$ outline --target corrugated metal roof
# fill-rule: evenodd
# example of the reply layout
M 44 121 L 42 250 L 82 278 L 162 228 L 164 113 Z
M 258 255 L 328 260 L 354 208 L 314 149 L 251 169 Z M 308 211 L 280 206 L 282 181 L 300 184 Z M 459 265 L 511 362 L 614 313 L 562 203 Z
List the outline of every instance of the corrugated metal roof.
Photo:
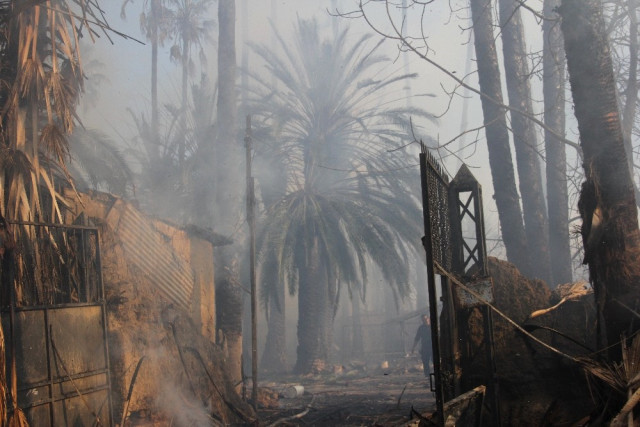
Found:
M 150 220 L 146 218 L 136 209 L 125 203 L 117 203 L 114 209 L 121 209 L 121 213 L 116 231 L 122 243 L 127 258 L 127 262 L 132 263 L 143 272 L 165 297 L 176 304 L 189 309 L 193 290 L 194 276 L 189 264 L 176 255 L 173 249 L 160 232 L 153 227 Z

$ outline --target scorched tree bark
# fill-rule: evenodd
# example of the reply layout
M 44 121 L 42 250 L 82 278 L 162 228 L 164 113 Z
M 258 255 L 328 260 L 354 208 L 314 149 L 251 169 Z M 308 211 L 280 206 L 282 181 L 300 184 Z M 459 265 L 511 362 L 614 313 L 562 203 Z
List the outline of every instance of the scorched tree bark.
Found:
M 585 176 L 579 203 L 580 212 L 583 222 L 581 229 L 585 253 L 584 261 L 589 267 L 590 279 L 594 287 L 600 318 L 604 323 L 608 346 L 617 343 L 624 332 L 628 336 L 637 329 L 639 324 L 636 313 L 640 305 L 640 262 L 640 239 L 633 183 L 628 166 L 616 96 L 616 90 L 609 44 L 605 31 L 601 4 L 599 0 L 563 0 L 559 11 L 561 15 L 568 69 L 583 153 Z M 610 354 L 615 359 L 619 359 L 620 349 L 618 344 Z
M 531 271 L 529 267 L 526 239 L 519 196 L 516 186 L 515 175 L 509 143 L 509 136 L 506 121 L 506 112 L 503 104 L 502 89 L 494 33 L 491 0 L 470 0 L 480 89 L 484 95 L 481 99 L 491 172 L 502 235 L 508 259 L 524 273 L 529 275 Z

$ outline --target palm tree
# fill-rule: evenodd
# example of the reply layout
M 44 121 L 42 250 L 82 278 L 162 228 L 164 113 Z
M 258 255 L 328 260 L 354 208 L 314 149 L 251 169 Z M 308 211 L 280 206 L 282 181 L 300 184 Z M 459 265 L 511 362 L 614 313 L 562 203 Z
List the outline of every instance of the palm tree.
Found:
M 70 136 L 69 140 L 70 146 L 70 152 L 69 171 L 78 187 L 96 190 L 105 190 L 122 197 L 132 194 L 132 189 L 134 181 L 134 173 L 131 168 L 123 153 L 107 135 L 100 131 L 77 128 Z
M 168 30 L 171 14 L 164 4 L 165 0 L 144 0 L 143 9 L 140 16 L 140 26 L 143 33 L 151 43 L 152 50 L 151 63 L 151 121 L 152 129 L 157 130 L 158 126 L 158 107 L 157 92 L 158 80 L 157 76 L 158 54 L 158 47 L 163 45 L 168 36 Z M 121 16 L 125 18 L 125 12 L 127 4 L 135 2 L 133 0 L 124 0 L 121 11 Z
M 369 36 L 362 36 L 354 43 L 349 43 L 347 29 L 326 40 L 321 39 L 317 22 L 297 20 L 295 46 L 291 46 L 278 34 L 278 41 L 284 57 L 263 46 L 254 46 L 254 50 L 265 62 L 270 76 L 264 80 L 256 79 L 264 95 L 263 104 L 255 107 L 272 129 L 272 143 L 282 159 L 286 173 L 286 185 L 282 196 L 266 207 L 258 241 L 262 260 L 276 259 L 277 280 L 272 280 L 266 293 L 276 295 L 278 281 L 287 283 L 292 294 L 297 293 L 299 312 L 296 372 L 305 373 L 321 367 L 327 358 L 331 342 L 331 328 L 342 283 L 350 288 L 361 281 L 363 296 L 366 291 L 368 262 L 375 263 L 398 298 L 408 292 L 408 260 L 412 245 L 417 245 L 420 232 L 420 214 L 418 201 L 408 190 L 407 180 L 418 175 L 408 167 L 408 158 L 402 150 L 395 150 L 407 136 L 402 116 L 410 115 L 430 117 L 419 109 L 393 108 L 393 99 L 384 99 L 385 90 L 411 76 L 384 76 L 386 59 L 377 52 L 378 45 L 368 47 Z M 271 75 L 283 89 L 277 92 L 271 91 Z
M 82 15 L 94 22 L 103 23 L 102 19 L 94 13 L 95 6 L 68 0 L 51 0 L 43 2 L 28 3 L 11 1 L 5 1 L 0 4 L 0 35 L 2 39 L 0 101 L 2 105 L 2 176 L 0 180 L 0 199 L 5 216 L 9 219 L 62 221 L 59 206 L 60 198 L 55 189 L 52 170 L 56 169 L 68 177 L 65 166 L 68 150 L 67 136 L 74 127 L 75 108 L 83 86 L 82 72 L 78 47 L 79 29 L 92 34 L 93 29 L 84 27 Z M 41 184 L 50 194 L 53 208 L 51 213 L 41 210 L 40 193 Z M 53 169 L 48 168 L 42 165 L 52 165 Z
M 181 129 L 186 132 L 186 117 L 188 106 L 189 73 L 192 68 L 192 48 L 200 48 L 199 54 L 201 61 L 205 60 L 203 46 L 214 27 L 214 20 L 205 19 L 213 0 L 168 0 L 167 6 L 171 13 L 169 28 L 169 35 L 175 42 L 171 49 L 171 59 L 180 62 L 182 69 L 182 97 L 181 110 L 182 114 Z M 185 158 L 186 139 L 180 147 L 178 158 L 179 165 L 182 169 Z
M 544 0 L 544 14 L 546 18 L 543 22 L 543 78 L 544 122 L 548 129 L 544 132 L 546 159 L 546 170 L 547 202 L 549 222 L 549 244 L 553 284 L 567 283 L 572 281 L 572 268 L 569 228 L 569 202 L 567 180 L 567 160 L 566 147 L 553 133 L 560 135 L 565 135 L 565 77 L 566 65 L 562 34 L 557 21 L 553 19 L 556 15 L 554 11 L 560 4 L 560 0 Z
M 235 0 L 219 0 L 218 7 L 219 36 L 218 41 L 218 91 L 216 116 L 217 124 L 214 147 L 208 145 L 210 156 L 204 160 L 211 162 L 209 168 L 210 174 L 207 182 L 212 186 L 214 191 L 208 193 L 207 202 L 213 202 L 213 213 L 211 217 L 216 219 L 216 228 L 228 236 L 232 236 L 234 231 L 232 225 L 238 221 L 238 214 L 241 206 L 238 202 L 237 194 L 242 194 L 238 189 L 238 164 L 241 160 L 237 121 L 236 68 L 237 68 L 235 32 L 236 10 Z M 216 295 L 220 294 L 223 298 L 217 298 L 217 307 L 218 328 L 225 337 L 227 353 L 227 370 L 233 384 L 239 384 L 242 379 L 242 320 L 243 296 L 239 285 L 239 272 L 237 268 L 240 249 L 238 243 L 219 248 L 215 255 Z
M 478 67 L 478 76 L 480 89 L 485 96 L 481 97 L 490 166 L 502 237 L 508 259 L 527 275 L 532 275 L 520 201 L 516 185 L 516 177 L 509 142 L 509 135 L 506 120 L 506 112 L 503 106 L 502 87 L 495 43 L 492 2 L 488 0 L 470 0 L 470 6 L 473 22 L 474 43 Z
M 137 129 L 136 137 L 126 152 L 137 165 L 140 172 L 135 177 L 136 194 L 144 209 L 182 224 L 187 223 L 211 228 L 211 209 L 207 199 L 211 184 L 208 180 L 210 170 L 211 134 L 214 128 L 217 91 L 211 87 L 204 75 L 199 83 L 192 85 L 191 91 L 194 106 L 187 114 L 186 132 L 180 128 L 183 116 L 180 106 L 167 102 L 160 111 L 160 120 L 164 125 L 161 132 L 154 132 L 152 125 L 144 115 L 130 112 Z M 184 158 L 181 170 L 179 163 L 179 152 L 185 139 L 190 143 L 184 147 Z
M 82 35 L 94 36 L 96 28 L 107 29 L 97 3 L 68 0 L 48 0 L 32 2 L 5 0 L 0 2 L 0 213 L 3 231 L 7 232 L 6 222 L 27 221 L 62 222 L 60 182 L 71 183 L 66 166 L 69 147 L 67 138 L 74 127 L 76 105 L 83 86 L 83 79 L 78 42 Z M 5 247 L 3 251 L 1 282 L 2 289 L 6 291 L 20 285 L 11 274 L 6 274 L 19 260 L 13 256 L 9 258 Z M 8 425 L 25 425 L 26 421 L 19 416 L 22 412 L 15 406 L 17 399 L 13 386 L 14 411 Z M 0 401 L 0 423 L 5 424 L 7 414 L 4 396 Z M 0 389 L 7 391 L 6 378 L 3 374 L 0 378 Z M 42 264 L 30 264 L 30 271 L 42 271 Z M 0 349 L 0 359 L 4 362 L 4 345 Z M 37 244 L 34 237 L 29 243 Z
M 640 303 L 638 287 L 640 280 L 640 268 L 637 261 L 640 254 L 640 232 L 632 177 L 628 166 L 623 133 L 619 112 L 609 41 L 606 35 L 601 2 L 596 0 L 564 0 L 559 10 L 561 16 L 568 70 L 584 158 L 585 181 L 582 186 L 578 205 L 582 221 L 581 230 L 584 246 L 584 263 L 589 265 L 590 279 L 594 287 L 600 321 L 604 322 L 605 342 L 599 342 L 600 347 L 608 346 L 611 359 L 616 362 L 621 360 L 620 336 L 634 334 L 638 329 L 634 312 L 627 309 Z
M 526 239 L 530 256 L 535 260 L 535 269 L 531 269 L 532 277 L 542 279 L 552 287 L 558 284 L 552 282 L 549 251 L 549 227 L 538 151 L 538 143 L 534 123 L 520 114 L 512 114 L 511 119 L 512 133 L 516 159 Z M 527 61 L 524 28 L 520 12 L 520 5 L 513 0 L 499 0 L 500 25 L 501 29 L 505 75 L 509 105 L 515 108 L 524 110 L 528 115 L 533 116 L 529 66 Z

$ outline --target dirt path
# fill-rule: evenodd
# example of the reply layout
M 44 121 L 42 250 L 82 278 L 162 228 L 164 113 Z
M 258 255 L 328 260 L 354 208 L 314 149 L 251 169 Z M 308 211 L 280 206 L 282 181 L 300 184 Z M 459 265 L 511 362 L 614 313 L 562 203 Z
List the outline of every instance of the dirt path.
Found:
M 429 413 L 435 409 L 435 398 L 429 387 L 428 381 L 419 373 L 405 373 L 401 374 L 380 372 L 354 378 L 342 377 L 325 378 L 321 377 L 305 378 L 288 377 L 285 381 L 271 382 L 267 381 L 261 384 L 279 393 L 278 408 L 259 410 L 261 425 L 269 425 L 286 417 L 301 416 L 287 420 L 278 425 L 339 426 L 399 426 L 410 420 L 412 407 L 420 413 Z M 293 398 L 287 398 L 282 395 L 292 384 L 303 385 L 304 391 L 303 395 Z

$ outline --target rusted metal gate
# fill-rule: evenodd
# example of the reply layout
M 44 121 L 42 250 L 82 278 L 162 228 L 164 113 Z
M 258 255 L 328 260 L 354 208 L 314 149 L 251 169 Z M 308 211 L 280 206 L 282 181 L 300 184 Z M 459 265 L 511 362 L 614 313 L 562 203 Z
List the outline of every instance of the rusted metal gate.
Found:
M 493 350 L 493 333 L 491 311 L 483 301 L 492 302 L 492 283 L 487 271 L 481 187 L 466 166 L 462 166 L 451 183 L 442 166 L 423 148 L 420 158 L 425 235 L 423 241 L 426 253 L 434 367 L 432 387 L 436 394 L 437 412 L 445 415 L 438 418 L 443 425 L 446 418 L 445 401 L 454 399 L 473 387 L 484 385 L 488 386 L 492 425 L 499 425 L 497 397 L 498 389 L 495 380 L 495 368 Z M 481 375 L 482 384 L 472 384 L 461 380 L 467 375 L 465 364 L 472 356 L 464 344 L 469 342 L 467 319 L 472 309 L 479 309 L 483 317 L 485 358 L 490 369 Z M 438 313 L 436 274 L 440 279 L 440 289 L 442 304 L 442 314 Z M 471 294 L 464 288 L 473 289 Z
M 6 340 L 7 372 L 9 381 L 15 373 L 17 381 L 17 404 L 25 413 L 31 426 L 112 426 L 112 408 L 108 354 L 105 303 L 101 272 L 98 230 L 90 227 L 45 225 L 30 223 L 15 223 L 12 227 L 17 246 L 15 253 L 15 269 L 10 278 L 4 273 L 4 280 L 15 283 L 10 295 L 4 295 L 2 303 L 2 322 Z

